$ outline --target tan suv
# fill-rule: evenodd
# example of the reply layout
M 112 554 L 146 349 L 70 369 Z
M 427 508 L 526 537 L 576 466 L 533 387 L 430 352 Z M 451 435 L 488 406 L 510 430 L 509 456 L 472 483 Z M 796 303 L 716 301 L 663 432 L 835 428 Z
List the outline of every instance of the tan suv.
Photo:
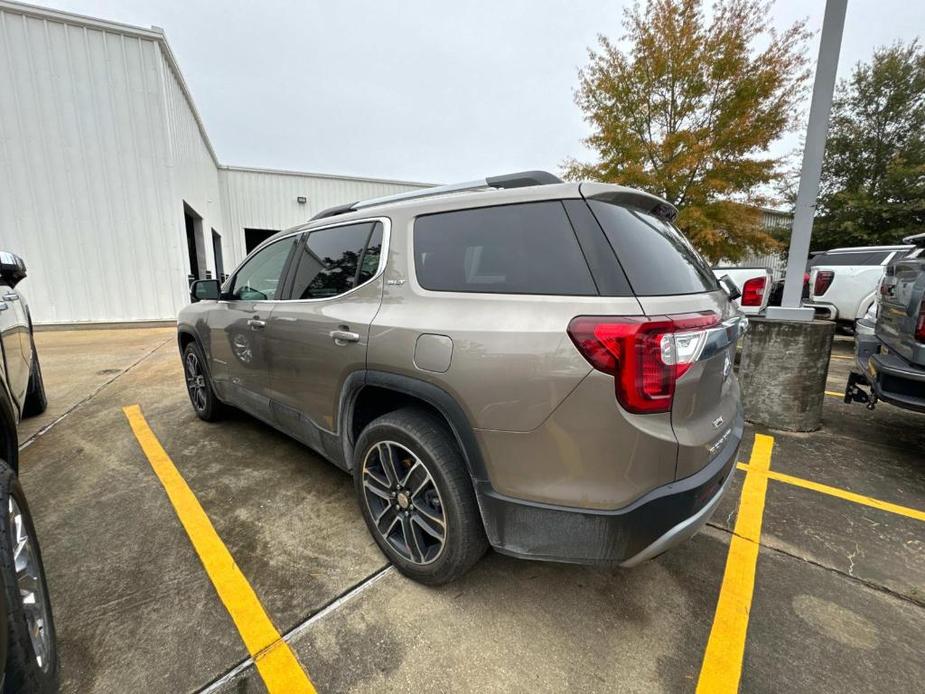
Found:
M 467 571 L 490 545 L 504 554 L 557 561 L 636 565 L 695 533 L 708 518 L 729 482 L 744 426 L 738 387 L 732 368 L 736 341 L 746 325 L 702 258 L 672 224 L 676 209 L 650 194 L 613 185 L 562 182 L 546 172 L 527 172 L 355 203 L 324 211 L 304 225 L 275 235 L 253 251 L 221 287 L 212 279 L 192 284 L 192 303 L 179 316 L 179 340 L 191 402 L 200 418 L 212 422 L 226 403 L 244 410 L 297 439 L 353 475 L 360 508 L 376 543 L 403 573 L 427 584 L 447 582 Z

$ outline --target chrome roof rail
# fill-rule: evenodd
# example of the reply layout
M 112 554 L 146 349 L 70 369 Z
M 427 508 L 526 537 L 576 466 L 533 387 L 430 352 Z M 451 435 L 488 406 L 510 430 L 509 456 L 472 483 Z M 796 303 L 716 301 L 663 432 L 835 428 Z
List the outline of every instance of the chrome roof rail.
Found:
M 330 217 L 374 206 L 453 193 L 479 190 L 489 188 L 509 189 L 514 188 L 562 183 L 561 179 L 550 173 L 543 171 L 526 171 L 496 176 L 492 176 L 473 181 L 438 186 L 359 201 L 326 209 L 313 216 L 312 220 Z

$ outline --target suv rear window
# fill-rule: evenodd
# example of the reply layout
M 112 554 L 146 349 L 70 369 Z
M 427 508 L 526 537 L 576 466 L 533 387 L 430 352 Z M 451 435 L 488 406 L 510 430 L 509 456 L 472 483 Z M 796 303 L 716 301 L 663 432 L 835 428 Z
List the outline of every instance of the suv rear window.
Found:
M 889 256 L 892 251 L 866 251 L 862 252 L 822 253 L 812 258 L 812 266 L 879 266 Z
M 635 293 L 641 296 L 651 296 L 699 293 L 717 290 L 719 286 L 710 267 L 679 230 L 669 223 L 641 209 L 622 206 L 600 200 L 589 200 L 589 205 L 611 244 Z
M 418 282 L 424 289 L 440 291 L 523 294 L 574 295 L 597 295 L 597 289 L 561 201 L 541 202 L 472 209 L 421 216 L 414 223 L 415 270 Z

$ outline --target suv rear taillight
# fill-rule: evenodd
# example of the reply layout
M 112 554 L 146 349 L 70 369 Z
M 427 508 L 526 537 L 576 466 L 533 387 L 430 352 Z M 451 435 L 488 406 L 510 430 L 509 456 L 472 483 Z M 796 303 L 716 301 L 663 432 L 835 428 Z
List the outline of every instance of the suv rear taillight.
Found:
M 761 306 L 766 288 L 766 276 L 749 279 L 745 282 L 742 289 L 741 306 Z
M 616 396 L 622 407 L 630 412 L 639 414 L 667 412 L 671 409 L 676 382 L 698 358 L 706 341 L 707 329 L 719 324 L 719 315 L 710 312 L 651 317 L 579 316 L 570 321 L 567 331 L 574 344 L 593 367 L 614 377 Z
M 833 281 L 834 275 L 834 271 L 818 271 L 816 274 L 813 289 L 814 296 L 819 296 L 825 293 Z

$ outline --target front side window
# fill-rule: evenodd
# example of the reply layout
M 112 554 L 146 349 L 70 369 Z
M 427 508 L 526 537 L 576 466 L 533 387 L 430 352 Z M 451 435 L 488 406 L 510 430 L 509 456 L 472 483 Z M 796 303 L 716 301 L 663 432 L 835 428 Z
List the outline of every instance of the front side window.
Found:
M 261 250 L 252 257 L 248 259 L 235 276 L 232 292 L 233 298 L 245 301 L 252 301 L 275 300 L 280 298 L 279 294 L 281 289 L 281 276 L 286 264 L 287 259 L 295 243 L 295 237 L 289 237 L 273 243 Z
M 540 202 L 471 209 L 427 215 L 418 218 L 414 225 L 414 252 L 416 277 L 422 288 L 437 291 L 562 295 L 597 295 L 596 286 L 561 201 Z
M 378 222 L 366 222 L 358 224 L 346 225 L 309 232 L 299 251 L 291 296 L 292 299 L 317 299 L 333 297 L 344 293 L 372 278 L 378 268 L 382 242 L 382 224 Z

